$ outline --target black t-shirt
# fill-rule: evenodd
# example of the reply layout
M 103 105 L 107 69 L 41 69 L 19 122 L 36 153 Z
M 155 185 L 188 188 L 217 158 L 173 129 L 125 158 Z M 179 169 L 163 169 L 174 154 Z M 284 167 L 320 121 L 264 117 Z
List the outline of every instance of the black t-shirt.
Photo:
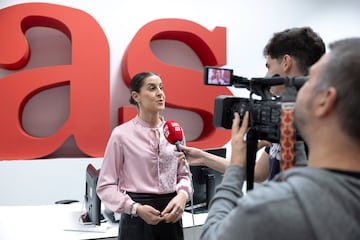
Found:
M 269 154 L 269 175 L 268 180 L 269 180 L 273 179 L 275 175 L 277 175 L 280 171 L 280 167 L 281 151 L 280 144 L 272 144 L 271 146 L 267 146 L 265 149 L 265 152 Z

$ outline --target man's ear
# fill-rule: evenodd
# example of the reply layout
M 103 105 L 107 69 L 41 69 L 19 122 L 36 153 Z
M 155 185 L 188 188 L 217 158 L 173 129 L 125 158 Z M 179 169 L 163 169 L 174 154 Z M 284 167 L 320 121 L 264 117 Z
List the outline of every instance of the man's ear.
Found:
M 289 74 L 291 71 L 294 65 L 294 61 L 293 57 L 289 56 L 291 55 L 285 54 L 283 57 L 283 59 L 281 65 L 283 69 L 283 71 L 287 74 Z
M 315 102 L 316 106 L 315 113 L 318 117 L 322 117 L 327 115 L 332 112 L 335 108 L 336 101 L 337 97 L 337 93 L 335 88 L 333 87 L 329 87 L 329 88 L 319 93 L 315 98 L 316 98 L 314 102 Z

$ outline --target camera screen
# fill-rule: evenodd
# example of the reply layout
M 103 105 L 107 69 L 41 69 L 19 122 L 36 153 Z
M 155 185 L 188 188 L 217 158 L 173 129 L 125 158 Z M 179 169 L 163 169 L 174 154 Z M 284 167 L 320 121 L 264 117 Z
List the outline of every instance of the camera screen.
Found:
M 205 85 L 227 86 L 232 86 L 232 79 L 233 71 L 232 69 L 228 69 L 212 67 L 205 67 L 204 76 L 204 81 Z

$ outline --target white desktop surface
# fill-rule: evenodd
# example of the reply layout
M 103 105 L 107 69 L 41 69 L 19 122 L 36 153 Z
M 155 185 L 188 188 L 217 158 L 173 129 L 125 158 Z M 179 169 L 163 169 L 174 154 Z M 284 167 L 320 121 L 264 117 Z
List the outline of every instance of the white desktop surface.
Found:
M 118 236 L 118 224 L 112 223 L 109 221 L 103 223 L 99 226 L 89 225 L 84 225 L 79 222 L 79 218 L 85 209 L 82 203 L 74 203 L 70 204 L 61 204 L 30 206 L 0 206 L 0 240 L 16 240 L 35 239 L 40 240 L 44 239 L 75 240 L 90 239 L 114 237 Z M 186 228 L 202 225 L 205 221 L 208 213 L 194 214 L 194 226 L 192 215 L 191 213 L 184 212 L 183 217 L 183 227 Z

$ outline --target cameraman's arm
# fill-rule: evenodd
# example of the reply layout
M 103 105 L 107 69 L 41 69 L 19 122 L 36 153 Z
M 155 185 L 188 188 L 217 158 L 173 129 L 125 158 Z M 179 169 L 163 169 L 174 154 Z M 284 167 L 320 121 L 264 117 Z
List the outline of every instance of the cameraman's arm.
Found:
M 254 173 L 254 181 L 259 183 L 264 181 L 268 178 L 269 174 L 269 154 L 265 151 L 264 150 L 261 154 L 260 158 L 256 161 Z

